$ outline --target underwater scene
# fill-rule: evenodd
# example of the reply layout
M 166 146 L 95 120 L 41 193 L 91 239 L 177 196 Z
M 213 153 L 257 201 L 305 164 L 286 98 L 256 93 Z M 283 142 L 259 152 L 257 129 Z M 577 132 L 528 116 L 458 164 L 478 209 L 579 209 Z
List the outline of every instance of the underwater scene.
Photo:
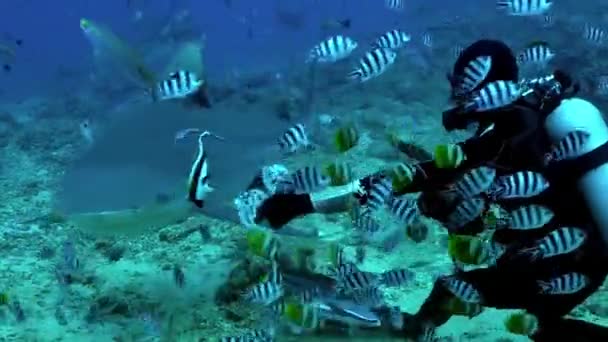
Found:
M 433 341 L 608 341 L 608 147 L 608 1 L 560 0 L 112 0 L 4 1 L 0 10 L 0 341 L 148 342 Z

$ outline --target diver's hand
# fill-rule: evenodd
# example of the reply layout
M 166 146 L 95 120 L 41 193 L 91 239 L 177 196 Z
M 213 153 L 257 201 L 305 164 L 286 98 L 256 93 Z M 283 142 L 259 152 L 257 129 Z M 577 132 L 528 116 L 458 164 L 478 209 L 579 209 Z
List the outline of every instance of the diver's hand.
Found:
M 262 223 L 266 223 L 274 229 L 279 229 L 290 221 L 300 216 L 306 215 L 314 212 L 314 208 L 309 194 L 274 194 L 262 202 L 262 204 L 258 207 L 255 222 L 259 224 Z

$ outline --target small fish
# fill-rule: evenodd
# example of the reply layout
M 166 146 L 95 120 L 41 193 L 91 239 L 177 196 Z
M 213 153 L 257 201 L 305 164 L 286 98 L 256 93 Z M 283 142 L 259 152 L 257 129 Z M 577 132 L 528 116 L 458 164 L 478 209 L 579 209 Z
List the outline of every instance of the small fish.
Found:
M 294 302 L 286 302 L 282 314 L 283 318 L 287 321 L 290 326 L 296 327 L 305 330 L 313 330 L 317 328 L 320 324 L 319 315 L 319 310 L 317 306 L 313 304 L 305 304 Z
M 260 304 L 265 306 L 269 305 L 273 303 L 283 296 L 284 292 L 283 287 L 279 284 L 270 281 L 266 281 L 255 285 L 249 288 L 244 295 L 244 299 L 252 303 Z
M 473 90 L 483 82 L 487 76 L 492 66 L 492 58 L 489 56 L 480 56 L 470 62 L 465 68 L 462 75 L 460 76 L 456 92 L 456 96 L 460 96 L 464 94 L 467 94 Z
M 405 229 L 405 235 L 409 238 L 416 243 L 419 243 L 425 240 L 428 236 L 429 232 L 429 227 L 424 223 L 419 221 L 409 225 Z
M 362 234 L 365 239 L 371 239 L 375 237 L 382 229 L 382 227 L 377 219 L 367 210 L 360 209 L 353 213 L 353 217 L 352 224 L 354 229 Z
M 365 82 L 382 74 L 395 62 L 397 55 L 395 51 L 391 49 L 377 48 L 369 52 L 368 52 L 360 59 L 356 68 L 348 74 L 348 78 L 360 82 Z
M 608 75 L 602 75 L 597 78 L 595 88 L 595 93 L 598 95 L 604 96 L 608 95 Z
M 531 314 L 524 312 L 519 312 L 510 315 L 506 318 L 504 324 L 507 331 L 514 334 L 527 336 L 531 336 L 535 334 L 538 330 L 539 326 L 539 322 L 537 317 Z
M 354 263 L 346 262 L 348 263 L 343 263 L 333 270 L 333 272 L 330 276 L 335 279 L 338 280 L 343 278 L 348 275 L 360 271 Z
M 540 228 L 544 226 L 553 219 L 554 213 L 547 207 L 539 205 L 530 205 L 526 206 L 523 206 L 510 212 L 509 215 L 509 221 L 507 227 L 511 229 L 523 230 Z
M 277 192 L 283 192 L 301 194 L 310 193 L 324 189 L 331 183 L 331 179 L 326 175 L 323 172 L 320 168 L 312 166 L 307 166 L 297 170 L 293 173 L 277 187 L 281 189 Z
M 249 229 L 246 233 L 246 238 L 248 247 L 251 252 L 256 255 L 274 260 L 278 251 L 279 246 L 279 242 L 272 232 L 266 230 L 258 229 Z
M 485 208 L 486 203 L 484 199 L 479 197 L 474 197 L 461 202 L 448 217 L 446 224 L 450 232 L 454 232 L 458 229 L 463 227 L 477 218 L 481 215 Z
M 81 135 L 87 144 L 90 146 L 93 144 L 95 139 L 93 129 L 92 129 L 90 120 L 87 118 L 82 121 L 79 125 L 79 130 Z
M 349 163 L 343 162 L 339 162 L 337 161 L 332 163 L 325 168 L 325 174 L 327 174 L 330 180 L 330 186 L 340 186 L 348 184 L 354 180 L 353 171 Z
M 473 265 L 494 265 L 499 257 L 503 255 L 506 250 L 505 246 L 492 241 L 487 241 L 475 236 L 450 234 L 448 237 L 448 256 L 454 261 L 462 264 Z
M 373 43 L 372 48 L 380 48 L 391 49 L 396 50 L 402 48 L 411 40 L 411 36 L 404 32 L 396 29 L 389 31 L 382 35 Z
M 372 308 L 376 308 L 384 305 L 385 304 L 383 292 L 376 286 L 372 286 L 370 287 L 358 289 L 353 291 L 352 296 L 354 300 L 357 304 Z
M 524 65 L 528 65 L 532 64 L 540 66 L 546 66 L 548 62 L 552 60 L 555 56 L 554 50 L 552 50 L 547 42 L 534 42 L 527 46 L 517 57 L 517 61 L 520 66 Z
M 496 5 L 497 9 L 504 11 L 509 15 L 514 16 L 528 16 L 543 15 L 551 8 L 553 4 L 553 0 L 497 0 Z
M 371 287 L 377 285 L 380 279 L 377 274 L 369 272 L 359 271 L 355 271 L 345 274 L 339 278 L 337 283 L 336 288 L 342 291 L 349 293 L 355 290 Z
M 152 93 L 154 100 L 159 101 L 185 98 L 197 92 L 204 82 L 197 77 L 197 75 L 192 72 L 184 70 L 180 70 L 170 74 L 168 79 L 159 82 L 153 90 Z
M 395 11 L 402 11 L 405 7 L 405 0 L 385 0 L 385 8 Z
M 350 38 L 341 35 L 337 35 L 328 38 L 312 48 L 307 59 L 307 63 L 313 62 L 324 63 L 333 63 L 346 58 L 350 56 L 359 44 Z
M 462 199 L 467 199 L 478 195 L 486 191 L 491 186 L 495 179 L 496 175 L 496 170 L 489 167 L 481 166 L 466 173 L 454 186 L 457 192 Z
M 404 163 L 399 163 L 391 169 L 391 173 L 392 187 L 394 191 L 398 193 L 406 189 L 412 182 L 418 170 L 418 168 L 412 165 Z
M 278 140 L 278 144 L 281 150 L 285 153 L 293 153 L 299 150 L 304 149 L 309 149 L 311 146 L 305 126 L 302 124 L 296 124 L 295 126 L 291 127 L 284 133 L 280 136 Z
M 537 283 L 540 288 L 540 293 L 550 295 L 563 295 L 574 294 L 587 287 L 590 283 L 589 277 L 580 273 L 573 272 L 565 274 L 558 277 L 553 278 L 548 281 L 538 281 Z
M 469 303 L 479 303 L 482 301 L 481 294 L 469 283 L 459 279 L 455 277 L 448 277 L 441 280 L 446 289 L 450 291 L 453 295 L 464 302 Z
M 377 177 L 372 179 L 369 190 L 367 194 L 367 201 L 365 205 L 366 207 L 373 211 L 376 211 L 382 209 L 392 201 L 393 191 L 392 186 L 392 182 L 389 178 L 385 177 Z
M 214 190 L 209 184 L 209 179 L 208 160 L 206 151 L 204 147 L 203 140 L 206 136 L 212 135 L 210 132 L 206 131 L 199 135 L 198 142 L 198 150 L 197 155 L 192 165 L 188 180 L 188 193 L 187 197 L 189 201 L 193 202 L 198 208 L 202 208 L 207 195 Z
M 464 51 L 464 47 L 460 45 L 457 45 L 451 48 L 451 54 L 454 59 L 458 59 L 462 54 Z
M 80 269 L 81 267 L 80 261 L 77 255 L 75 246 L 73 242 L 68 240 L 63 243 L 63 266 L 64 270 L 70 272 L 74 272 Z
M 499 80 L 488 84 L 478 92 L 471 102 L 466 105 L 467 110 L 472 109 L 478 111 L 485 111 L 492 110 L 510 105 L 518 99 L 521 94 L 521 90 L 518 84 L 514 82 Z
M 182 269 L 179 265 L 175 264 L 173 268 L 173 278 L 176 285 L 180 288 L 184 288 L 185 284 L 185 275 Z
M 396 198 L 390 201 L 390 207 L 389 209 L 392 215 L 396 218 L 402 223 L 409 225 L 413 223 L 415 219 L 419 216 L 419 211 L 418 206 L 415 200 L 411 199 L 401 198 Z
M 445 302 L 444 307 L 445 310 L 453 315 L 458 315 L 465 316 L 471 318 L 475 317 L 482 313 L 484 307 L 478 303 L 465 302 L 456 297 L 452 297 Z
M 589 43 L 596 45 L 601 45 L 605 42 L 608 35 L 604 29 L 602 28 L 586 24 L 583 29 L 583 39 Z
M 324 21 L 321 25 L 321 29 L 325 31 L 333 30 L 348 29 L 351 27 L 351 20 L 352 19 L 349 18 L 345 19 L 331 19 Z
M 521 171 L 516 173 L 498 178 L 487 192 L 489 197 L 494 200 L 501 199 L 524 198 L 529 198 L 539 195 L 549 187 L 549 183 L 542 174 L 530 171 Z
M 423 45 L 429 48 L 432 48 L 434 44 L 433 40 L 433 36 L 430 33 L 426 32 L 428 33 L 424 33 L 422 37 L 422 41 Z
M 550 14 L 547 14 L 543 16 L 542 22 L 542 26 L 545 28 L 550 28 L 554 26 L 555 24 L 555 18 L 554 16 Z
M 531 260 L 535 260 L 540 258 L 544 259 L 573 252 L 583 245 L 587 237 L 586 233 L 581 228 L 567 227 L 563 227 L 553 231 L 543 238 L 536 241 L 534 247 L 522 250 L 520 254 L 530 255 Z
M 382 273 L 380 277 L 381 277 L 380 283 L 388 287 L 399 287 L 407 284 L 411 282 L 415 279 L 415 274 L 413 271 L 406 269 L 395 269 Z
M 439 145 L 435 148 L 434 159 L 434 164 L 439 168 L 456 168 L 460 166 L 467 158 L 461 145 L 455 144 L 443 144 Z
M 563 138 L 556 145 L 552 147 L 550 152 L 546 154 L 544 160 L 546 165 L 552 162 L 556 162 L 575 158 L 580 155 L 581 152 L 584 148 L 590 137 L 590 133 L 580 130 L 577 130 L 570 132 Z
M 347 125 L 337 129 L 334 136 L 334 144 L 339 153 L 343 153 L 351 149 L 356 146 L 359 141 L 360 135 L 359 130 L 353 125 Z

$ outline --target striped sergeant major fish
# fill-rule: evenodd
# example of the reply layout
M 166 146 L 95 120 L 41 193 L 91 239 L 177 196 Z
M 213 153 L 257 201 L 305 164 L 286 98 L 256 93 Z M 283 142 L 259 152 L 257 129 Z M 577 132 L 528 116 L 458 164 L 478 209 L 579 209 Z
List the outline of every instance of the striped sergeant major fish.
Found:
M 600 45 L 604 43 L 608 37 L 607 31 L 599 27 L 586 24 L 583 29 L 583 39 L 587 42 L 594 45 Z
M 397 54 L 393 49 L 376 48 L 368 52 L 360 59 L 356 68 L 347 75 L 349 79 L 361 82 L 365 82 L 382 74 L 395 62 Z
M 299 150 L 312 148 L 305 126 L 302 124 L 298 123 L 283 133 L 278 139 L 278 143 L 280 150 L 284 153 L 293 153 Z
M 528 65 L 533 64 L 537 65 L 544 66 L 551 60 L 555 57 L 555 53 L 550 47 L 548 43 L 540 41 L 542 42 L 535 42 L 528 45 L 517 57 L 517 61 L 519 65 Z
M 521 97 L 521 90 L 520 85 L 514 82 L 499 80 L 488 84 L 484 87 L 473 97 L 472 101 L 465 105 L 465 110 L 486 111 L 492 110 L 510 105 Z
M 337 35 L 328 38 L 314 46 L 309 53 L 309 55 L 306 62 L 332 63 L 349 57 L 353 51 L 358 47 L 358 43 L 351 38 L 341 35 Z
M 154 101 L 161 101 L 181 99 L 189 98 L 192 102 L 204 107 L 208 108 L 211 106 L 209 98 L 207 94 L 206 86 L 206 82 L 198 78 L 196 74 L 190 71 L 184 70 L 180 70 L 170 74 L 168 78 L 159 82 L 151 91 L 152 97 Z
M 553 4 L 553 0 L 497 0 L 496 5 L 497 9 L 504 11 L 509 15 L 516 16 L 530 16 L 543 15 L 551 8 Z
M 203 143 L 204 138 L 208 136 L 212 136 L 220 140 L 224 140 L 224 139 L 208 131 L 204 131 L 199 135 L 198 142 L 198 151 L 191 168 L 188 180 L 188 190 L 187 199 L 195 204 L 198 208 L 202 208 L 207 195 L 214 190 L 209 184 L 208 158 Z
M 571 132 L 570 132 L 555 145 L 551 149 L 544 157 L 545 166 L 546 165 L 552 162 L 556 162 L 564 160 L 572 159 L 580 155 L 585 147 L 586 144 L 590 137 L 590 133 L 580 130 L 576 130 Z
M 574 272 L 570 272 L 546 281 L 536 281 L 540 289 L 540 293 L 550 295 L 575 294 L 591 284 L 591 279 L 585 274 Z
M 530 171 L 522 171 L 509 175 L 503 176 L 497 179 L 487 192 L 488 196 L 493 200 L 501 199 L 524 198 L 529 198 L 539 195 L 549 187 L 549 182 L 542 174 Z
M 490 56 L 479 56 L 468 64 L 465 68 L 457 83 L 456 92 L 455 90 L 457 96 L 469 93 L 481 84 L 487 76 L 491 68 L 492 64 L 492 60 Z
M 536 241 L 533 247 L 521 251 L 518 253 L 529 255 L 531 260 L 544 259 L 560 255 L 568 254 L 573 252 L 582 246 L 585 242 L 587 238 L 587 234 L 582 229 L 573 227 L 563 227 L 553 231 L 543 238 Z
M 404 32 L 395 28 L 394 30 L 389 31 L 384 34 L 377 39 L 372 46 L 374 48 L 401 49 L 407 43 L 411 40 L 411 36 Z
M 405 5 L 405 0 L 385 0 L 385 7 L 390 10 L 397 11 L 401 11 L 404 9 Z
M 493 168 L 482 166 L 471 170 L 465 174 L 463 176 L 460 180 L 456 182 L 454 186 L 456 191 L 462 199 L 466 199 L 474 197 L 486 191 L 491 186 L 495 179 L 496 175 L 496 170 Z

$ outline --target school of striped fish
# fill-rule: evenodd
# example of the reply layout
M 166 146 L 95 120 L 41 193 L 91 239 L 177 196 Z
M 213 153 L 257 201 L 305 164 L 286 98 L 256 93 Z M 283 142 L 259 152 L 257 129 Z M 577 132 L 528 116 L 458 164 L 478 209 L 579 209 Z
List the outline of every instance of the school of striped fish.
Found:
M 387 306 L 384 294 L 386 288 L 408 286 L 415 278 L 415 273 L 407 268 L 387 270 L 381 273 L 370 272 L 360 268 L 356 261 L 345 257 L 343 245 L 335 244 L 330 266 L 325 273 L 337 283 L 331 296 L 317 288 L 295 289 L 279 270 L 277 255 L 281 240 L 269 230 L 261 229 L 256 220 L 256 209 L 270 196 L 277 194 L 303 194 L 321 192 L 329 187 L 354 185 L 358 188 L 357 201 L 350 212 L 352 233 L 357 237 L 361 246 L 375 246 L 388 253 L 408 238 L 416 242 L 425 241 L 428 228 L 421 224 L 421 214 L 415 197 L 394 195 L 400 184 L 414 177 L 418 169 L 401 162 L 389 170 L 367 178 L 365 184 L 355 179 L 348 163 L 338 161 L 327 165 L 308 165 L 292 170 L 279 163 L 262 167 L 260 178 L 263 188 L 244 191 L 233 200 L 241 222 L 247 229 L 250 251 L 271 261 L 272 266 L 266 277 L 246 290 L 241 297 L 244 302 L 263 308 L 267 314 L 287 324 L 291 331 L 298 334 L 314 331 L 327 321 L 337 320 L 353 327 L 374 327 L 380 325 L 380 319 L 369 309 Z M 520 207 L 507 212 L 494 206 L 492 202 L 541 196 L 552 186 L 541 174 L 531 171 L 521 171 L 498 177 L 496 169 L 490 164 L 471 169 L 454 184 L 452 191 L 462 200 L 447 219 L 446 227 L 450 234 L 448 253 L 453 260 L 456 268 L 495 264 L 508 247 L 488 238 L 460 235 L 464 226 L 477 219 L 483 219 L 492 230 L 536 230 L 548 224 L 556 214 L 546 207 L 534 204 Z M 364 83 L 383 76 L 404 55 L 400 52 L 410 44 L 413 36 L 400 28 L 393 28 L 365 44 L 343 34 L 334 35 L 321 40 L 310 49 L 303 63 L 329 65 L 352 59 L 354 67 L 344 78 L 355 83 Z M 488 75 L 493 62 L 491 56 L 480 56 L 466 66 L 462 75 L 450 75 L 450 80 L 455 87 L 455 96 L 465 110 L 488 111 L 507 106 L 518 100 L 526 90 L 525 82 L 495 81 L 474 92 Z M 545 259 L 576 252 L 587 240 L 584 230 L 577 227 L 562 227 L 539 239 L 531 246 L 519 252 L 519 257 L 531 260 Z M 212 188 L 213 161 L 208 159 L 204 143 L 207 136 L 224 139 L 207 131 L 190 129 L 180 133 L 180 139 L 192 134 L 198 134 L 198 147 L 189 176 L 187 198 L 201 209 Z M 455 313 L 473 317 L 482 312 L 484 299 L 475 287 L 455 275 L 439 277 L 446 290 L 454 296 L 448 307 Z M 152 91 L 156 100 L 171 100 L 187 98 L 197 91 L 203 82 L 188 70 L 178 70 L 160 82 Z M 522 17 L 541 17 L 547 28 L 555 23 L 550 11 L 555 2 L 546 0 L 498 0 L 496 4 L 497 10 L 507 16 Z M 319 146 L 304 123 L 295 123 L 277 138 L 277 146 L 284 156 L 305 155 Z M 574 294 L 585 288 L 589 281 L 584 274 L 569 273 L 538 281 L 538 292 L 548 295 Z M 583 131 L 573 131 L 545 153 L 545 164 L 574 158 L 585 150 L 589 134 Z M 517 64 L 523 68 L 546 69 L 558 53 L 547 42 L 538 40 L 530 43 L 517 54 Z M 343 154 L 357 146 L 360 135 L 357 125 L 340 127 L 335 135 L 337 154 Z M 275 325 L 270 328 L 254 329 L 244 335 L 224 337 L 223 342 L 275 340 Z M 592 45 L 602 45 L 606 39 L 606 33 L 602 28 L 586 24 L 581 37 Z M 445 162 L 453 166 L 459 166 L 466 158 L 459 145 L 449 145 L 444 149 Z M 385 0 L 384 7 L 398 13 L 407 9 L 407 3 L 402 0 Z M 422 45 L 433 49 L 435 37 L 426 31 L 421 37 Z M 597 86 L 608 94 L 608 75 Z M 464 49 L 455 45 L 451 52 L 458 57 Z M 393 222 L 397 229 L 388 228 L 386 217 Z M 395 313 L 393 325 L 403 324 Z M 526 316 L 532 331 L 535 319 Z M 429 336 L 435 335 L 430 326 Z

